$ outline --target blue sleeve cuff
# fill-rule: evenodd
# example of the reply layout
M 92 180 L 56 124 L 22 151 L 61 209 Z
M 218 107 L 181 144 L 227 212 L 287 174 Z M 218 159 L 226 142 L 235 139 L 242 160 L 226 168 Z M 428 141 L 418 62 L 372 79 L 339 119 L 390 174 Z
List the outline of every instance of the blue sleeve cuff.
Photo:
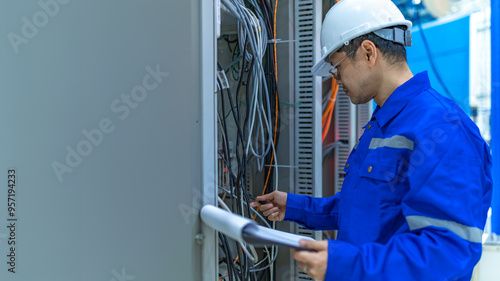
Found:
M 286 211 L 284 220 L 291 221 L 300 224 L 309 229 L 317 230 L 336 229 L 338 228 L 338 202 L 339 198 L 338 195 L 326 198 L 316 198 L 304 195 L 297 195 L 288 193 Z
M 305 221 L 304 218 L 304 214 L 305 202 L 307 198 L 307 196 L 303 195 L 298 195 L 290 193 L 288 193 L 287 196 L 287 202 L 285 215 L 284 220 L 289 221 L 302 223 Z

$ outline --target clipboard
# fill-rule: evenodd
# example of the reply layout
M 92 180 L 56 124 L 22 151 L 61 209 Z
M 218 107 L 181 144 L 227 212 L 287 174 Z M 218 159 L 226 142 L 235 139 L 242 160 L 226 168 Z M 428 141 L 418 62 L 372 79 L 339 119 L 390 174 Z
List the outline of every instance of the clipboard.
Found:
M 216 207 L 211 205 L 206 205 L 201 210 L 200 214 L 202 221 L 210 227 L 226 235 L 239 242 L 251 244 L 257 246 L 262 246 L 279 245 L 301 250 L 311 251 L 311 249 L 304 248 L 299 246 L 299 240 L 304 239 L 315 241 L 315 240 L 309 237 L 294 234 L 265 227 L 260 225 L 249 219 Z

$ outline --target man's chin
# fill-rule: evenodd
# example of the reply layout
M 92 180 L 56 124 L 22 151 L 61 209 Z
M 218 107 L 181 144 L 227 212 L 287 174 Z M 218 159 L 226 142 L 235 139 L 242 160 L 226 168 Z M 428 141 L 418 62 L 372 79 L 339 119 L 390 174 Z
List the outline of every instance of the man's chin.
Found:
M 348 95 L 348 96 L 350 99 L 351 103 L 355 105 L 365 104 L 370 101 L 365 101 L 361 100 L 358 98 Z
M 349 98 L 352 104 L 356 105 L 360 104 L 359 100 L 356 98 L 352 96 L 347 95 Z

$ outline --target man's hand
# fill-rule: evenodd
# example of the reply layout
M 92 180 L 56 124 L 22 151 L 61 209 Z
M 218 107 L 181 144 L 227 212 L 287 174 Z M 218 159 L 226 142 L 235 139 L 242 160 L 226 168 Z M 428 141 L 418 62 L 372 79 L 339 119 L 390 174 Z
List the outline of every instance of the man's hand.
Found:
M 287 192 L 275 191 L 274 192 L 255 198 L 259 201 L 265 201 L 269 204 L 261 204 L 257 202 L 253 202 L 249 205 L 252 207 L 260 207 L 260 209 L 263 213 L 263 215 L 267 217 L 271 221 L 282 221 L 285 216 L 287 197 Z
M 299 245 L 304 248 L 310 249 L 315 251 L 304 251 L 291 249 L 293 257 L 298 263 L 300 269 L 312 277 L 313 279 L 323 281 L 325 278 L 328 260 L 328 240 L 314 241 L 303 239 L 299 243 Z

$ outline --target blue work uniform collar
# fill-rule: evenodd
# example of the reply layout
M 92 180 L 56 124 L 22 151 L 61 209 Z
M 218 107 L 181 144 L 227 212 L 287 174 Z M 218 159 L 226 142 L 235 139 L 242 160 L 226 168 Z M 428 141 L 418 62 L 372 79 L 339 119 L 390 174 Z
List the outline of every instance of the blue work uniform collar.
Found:
M 382 107 L 377 106 L 373 113 L 372 118 L 376 120 L 379 126 L 382 127 L 390 120 L 402 110 L 408 103 L 414 97 L 420 93 L 430 88 L 430 84 L 428 76 L 427 71 L 425 71 L 417 74 L 400 86 L 391 94 Z

